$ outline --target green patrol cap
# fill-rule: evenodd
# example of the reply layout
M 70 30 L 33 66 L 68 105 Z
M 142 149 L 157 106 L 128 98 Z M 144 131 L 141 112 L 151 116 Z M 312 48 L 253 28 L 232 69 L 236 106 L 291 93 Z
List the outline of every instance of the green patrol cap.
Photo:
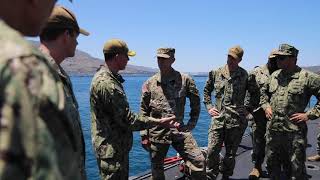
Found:
M 49 18 L 48 19 L 47 23 L 44 28 L 55 29 L 69 28 L 73 29 L 82 34 L 86 36 L 88 36 L 90 33 L 83 29 L 79 27 L 76 17 L 71 11 L 66 8 L 62 6 L 55 6 Z
M 117 39 L 111 39 L 106 42 L 103 49 L 103 53 L 106 54 L 126 54 L 131 57 L 136 55 L 136 53 L 135 51 L 131 51 L 129 50 L 127 45 L 123 40 Z
M 244 52 L 242 48 L 238 45 L 237 46 L 231 47 L 228 52 L 228 56 L 229 55 L 238 60 L 242 60 L 242 59 Z
M 157 49 L 157 57 L 168 58 L 166 59 L 170 58 L 174 58 L 175 53 L 175 49 L 173 48 L 161 48 Z
M 276 53 L 275 53 L 276 55 L 289 56 L 293 56 L 297 57 L 298 55 L 299 49 L 298 51 L 295 47 L 288 44 L 281 44 L 278 49 Z

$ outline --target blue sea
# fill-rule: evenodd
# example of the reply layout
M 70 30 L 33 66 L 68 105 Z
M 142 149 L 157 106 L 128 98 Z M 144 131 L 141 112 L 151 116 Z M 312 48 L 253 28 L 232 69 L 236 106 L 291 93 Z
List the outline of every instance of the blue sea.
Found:
M 92 149 L 90 123 L 91 125 L 90 116 L 89 93 L 90 84 L 93 76 L 72 76 L 71 78 L 76 97 L 78 101 L 85 141 L 86 147 L 86 165 L 87 175 L 89 180 L 98 180 L 99 176 L 98 169 L 95 157 Z M 150 162 L 148 153 L 141 147 L 140 142 L 140 137 L 139 132 L 134 132 L 134 138 L 133 145 L 132 149 L 130 153 L 130 165 L 129 176 L 134 175 L 145 171 L 150 169 Z M 141 92 L 141 87 L 144 81 L 145 81 L 150 77 L 146 76 L 124 76 L 125 81 L 124 85 L 127 96 L 130 106 L 131 110 L 138 113 L 139 112 L 139 108 Z M 193 134 L 199 146 L 207 146 L 207 142 L 208 130 L 210 123 L 210 118 L 205 108 L 203 103 L 201 103 L 201 111 L 197 126 L 193 131 Z M 203 97 L 203 90 L 207 77 L 194 77 L 196 84 L 201 96 L 201 102 Z M 186 123 L 188 119 L 189 109 L 190 111 L 188 102 L 186 105 L 185 118 Z M 172 156 L 176 154 L 175 149 L 170 149 L 168 155 L 168 156 Z M 315 102 L 315 98 L 314 97 L 311 102 L 312 106 Z

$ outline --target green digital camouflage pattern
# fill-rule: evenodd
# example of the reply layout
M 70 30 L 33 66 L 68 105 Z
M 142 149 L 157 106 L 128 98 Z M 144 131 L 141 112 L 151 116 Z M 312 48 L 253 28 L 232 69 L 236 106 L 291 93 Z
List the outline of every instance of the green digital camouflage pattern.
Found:
M 51 65 L 56 72 L 60 78 L 63 84 L 63 88 L 65 96 L 65 107 L 64 112 L 68 118 L 68 123 L 70 127 L 71 132 L 60 132 L 60 129 L 52 129 L 58 132 L 54 133 L 62 137 L 60 138 L 66 137 L 66 133 L 72 134 L 74 142 L 66 144 L 64 140 L 57 143 L 62 143 L 57 150 L 59 166 L 64 175 L 65 174 L 73 172 L 76 175 L 77 179 L 86 179 L 85 164 L 85 146 L 83 134 L 81 126 L 80 115 L 78 109 L 78 104 L 74 94 L 71 81 L 68 75 L 60 65 L 56 64 L 55 60 L 48 54 L 44 53 L 49 61 Z M 71 143 L 75 145 L 75 150 L 71 145 L 70 147 Z M 65 147 L 69 144 L 69 148 Z M 68 161 L 65 160 L 68 159 Z
M 129 167 L 128 162 L 128 155 L 131 148 L 133 139 L 132 131 L 138 131 L 152 126 L 151 125 L 147 117 L 137 115 L 130 111 L 128 101 L 122 85 L 124 81 L 121 75 L 112 73 L 107 67 L 103 66 L 99 70 L 95 75 L 91 84 L 90 94 L 91 116 L 91 123 L 92 141 L 102 179 L 127 180 Z
M 262 163 L 264 162 L 265 154 L 266 141 L 265 137 L 267 129 L 267 124 L 268 120 L 265 115 L 265 113 L 262 108 L 260 108 L 256 111 L 252 112 L 253 118 L 252 127 L 251 125 L 252 131 L 252 143 L 253 147 L 252 156 L 252 163 L 253 161 L 255 167 L 257 168 L 261 168 Z
M 214 107 L 220 112 L 220 116 L 211 119 L 213 124 L 212 128 L 216 129 L 240 127 L 244 124 L 247 124 L 244 121 L 243 114 L 245 109 L 244 104 L 245 97 L 247 89 L 247 85 L 248 75 L 244 69 L 240 67 L 229 75 L 228 74 L 226 65 L 216 70 L 209 72 L 209 76 L 204 89 L 204 103 L 207 109 L 208 110 Z M 214 92 L 215 102 L 214 106 L 212 103 L 211 95 L 213 91 Z
M 188 130 L 184 132 L 180 132 L 176 129 L 163 128 L 158 126 L 151 128 L 141 133 L 142 136 L 147 136 L 151 142 L 150 153 L 151 161 L 152 179 L 156 180 L 160 180 L 164 179 L 164 173 L 163 162 L 168 150 L 170 143 L 184 160 L 189 168 L 192 179 L 205 179 L 205 159 L 202 153 L 190 131 L 196 126 L 200 111 L 200 102 L 199 93 L 196 87 L 194 80 L 189 76 L 176 71 L 174 71 L 171 76 L 166 77 L 165 79 L 161 77 L 159 72 L 145 82 L 142 88 L 142 94 L 140 110 L 143 115 L 158 118 L 168 117 L 173 114 L 176 116 L 176 121 L 180 123 L 182 127 L 187 127 Z M 183 123 L 186 99 L 189 98 L 190 102 L 190 118 L 186 126 Z
M 235 165 L 235 158 L 237 150 L 242 138 L 243 132 L 241 128 L 219 129 L 215 129 L 211 128 L 209 130 L 208 139 L 208 143 L 207 166 L 207 174 L 211 179 L 215 179 L 219 173 L 220 172 L 227 176 L 232 176 Z M 223 159 L 220 164 L 221 157 L 219 153 L 221 152 L 222 147 L 223 143 L 226 150 L 226 152 Z
M 268 170 L 271 176 L 278 179 L 280 166 L 282 162 L 288 177 L 295 179 L 307 179 L 305 166 L 307 138 L 306 140 L 307 126 L 305 122 L 296 123 L 288 119 L 293 113 L 303 113 L 312 95 L 314 95 L 319 101 L 320 95 L 320 76 L 314 73 L 304 70 L 297 66 L 293 72 L 288 72 L 280 70 L 274 72 L 266 85 L 261 88 L 261 95 L 260 102 L 264 110 L 270 106 L 272 110 L 272 119 L 268 122 L 267 145 L 267 160 Z M 320 117 L 320 105 L 318 101 L 315 106 L 306 111 L 308 118 L 312 120 Z
M 248 80 L 248 90 L 247 95 L 245 101 L 245 105 L 253 115 L 252 130 L 252 137 L 253 147 L 252 160 L 256 168 L 261 168 L 262 163 L 264 162 L 265 152 L 265 143 L 266 145 L 265 137 L 267 125 L 267 119 L 264 112 L 259 103 L 260 101 L 260 89 L 267 83 L 270 76 L 270 74 L 267 64 L 262 66 L 256 67 L 253 71 L 249 73 Z
M 283 167 L 283 171 L 286 177 L 285 179 L 305 180 L 308 179 L 305 166 L 306 156 L 307 136 L 306 132 L 301 131 L 291 132 L 278 131 L 268 130 L 266 134 L 266 161 L 268 173 L 271 179 L 281 179 L 281 167 Z
M 9 27 L 2 21 L 0 21 L 0 101 L 0 162 L 0 179 L 9 180 L 13 179 L 17 180 L 24 179 L 50 179 L 54 180 L 62 178 L 57 165 L 55 148 L 53 138 L 46 125 L 47 120 L 45 116 L 40 115 L 42 110 L 48 116 L 58 118 L 57 114 L 52 112 L 61 111 L 64 107 L 64 96 L 61 83 L 53 76 L 52 71 L 44 56 L 38 50 L 33 47 L 17 32 Z M 52 109 L 49 111 L 45 110 Z
M 260 103 L 260 95 L 261 97 L 260 89 L 268 82 L 270 75 L 270 73 L 267 65 L 263 65 L 263 66 L 256 67 L 253 71 L 249 73 L 248 80 L 248 93 L 245 100 L 245 105 L 251 112 L 256 111 L 261 108 Z
M 314 95 L 318 100 L 320 97 L 320 77 L 316 74 L 302 69 L 297 67 L 294 72 L 288 73 L 284 71 L 280 70 L 274 72 L 266 85 L 261 88 L 261 95 L 260 102 L 264 110 L 268 107 L 272 108 L 273 115 L 269 128 L 270 130 L 288 132 L 301 131 L 302 129 L 306 129 L 306 123 L 295 123 L 289 120 L 289 118 L 292 114 L 300 112 L 305 112 L 305 109 L 309 101 L 311 96 Z M 320 117 L 320 104 L 318 101 L 315 106 L 307 111 L 308 118 L 312 120 Z M 269 101 L 269 95 L 270 97 L 270 104 Z
M 209 72 L 209 76 L 204 89 L 204 100 L 207 110 L 210 110 L 214 106 L 219 112 L 219 116 L 212 118 L 208 136 L 207 175 L 212 178 L 218 175 L 219 169 L 218 170 L 221 146 L 224 141 L 226 151 L 220 171 L 226 176 L 232 176 L 235 163 L 236 152 L 240 143 L 247 124 L 247 120 L 245 116 L 245 110 L 244 101 L 246 96 L 248 75 L 244 69 L 240 67 L 229 75 L 227 65 L 216 70 Z M 212 104 L 211 95 L 214 90 L 215 104 Z

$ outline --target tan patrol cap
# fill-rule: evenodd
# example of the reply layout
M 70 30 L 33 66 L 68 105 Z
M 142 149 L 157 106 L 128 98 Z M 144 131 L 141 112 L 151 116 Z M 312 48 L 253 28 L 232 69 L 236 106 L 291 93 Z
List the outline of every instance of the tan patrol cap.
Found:
M 242 60 L 242 59 L 244 52 L 242 48 L 238 45 L 237 46 L 231 47 L 228 52 L 228 56 L 229 55 L 238 60 Z
M 76 17 L 71 11 L 66 8 L 62 6 L 55 6 L 45 26 L 45 28 L 54 28 L 58 29 L 63 28 L 70 28 L 74 29 L 80 33 L 86 36 L 88 36 L 90 33 L 83 29 L 79 27 Z
M 173 48 L 161 48 L 157 49 L 157 57 L 168 58 L 166 59 L 170 58 L 174 58 L 175 53 L 175 49 Z
M 127 45 L 123 40 L 117 39 L 111 39 L 106 42 L 103 49 L 103 53 L 106 54 L 126 54 L 131 57 L 136 55 L 136 52 L 134 51 L 129 50 L 128 46 Z

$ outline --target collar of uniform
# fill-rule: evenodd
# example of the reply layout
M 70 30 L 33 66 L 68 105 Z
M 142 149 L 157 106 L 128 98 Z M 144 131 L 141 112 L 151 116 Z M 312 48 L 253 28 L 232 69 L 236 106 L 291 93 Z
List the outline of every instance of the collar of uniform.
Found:
M 162 84 L 167 84 L 168 82 L 175 81 L 177 77 L 178 73 L 179 74 L 175 69 L 174 72 L 173 71 L 172 76 L 169 76 L 165 78 L 165 80 L 161 78 L 161 76 L 160 71 L 158 74 L 157 72 L 156 80 L 157 78 L 157 83 Z
M 225 68 L 224 66 L 222 74 L 226 79 L 230 79 L 229 80 L 235 77 L 240 76 L 242 75 L 240 69 L 240 67 L 238 67 L 235 71 L 231 72 L 229 70 L 227 65 L 225 65 Z
M 295 79 L 298 79 L 299 77 L 300 71 L 301 73 L 301 68 L 297 66 L 293 72 L 291 73 L 293 73 L 291 77 Z
M 41 49 L 39 49 L 45 56 L 48 60 L 51 65 L 56 72 L 58 72 L 58 74 L 64 78 L 67 78 L 67 75 L 66 77 L 65 72 L 61 66 L 57 64 L 52 56 L 48 53 Z
M 266 64 L 261 67 L 261 68 L 263 72 L 263 73 L 270 74 L 270 72 L 267 64 Z
M 109 68 L 105 65 L 101 65 L 101 67 L 100 68 L 105 70 L 111 77 L 120 83 L 124 83 L 125 81 L 121 75 L 120 74 L 111 72 Z
M 301 68 L 297 66 L 293 71 L 289 72 L 282 70 L 281 71 L 279 75 L 282 77 L 291 77 L 293 79 L 298 79 L 299 77 L 300 71 L 301 73 Z

